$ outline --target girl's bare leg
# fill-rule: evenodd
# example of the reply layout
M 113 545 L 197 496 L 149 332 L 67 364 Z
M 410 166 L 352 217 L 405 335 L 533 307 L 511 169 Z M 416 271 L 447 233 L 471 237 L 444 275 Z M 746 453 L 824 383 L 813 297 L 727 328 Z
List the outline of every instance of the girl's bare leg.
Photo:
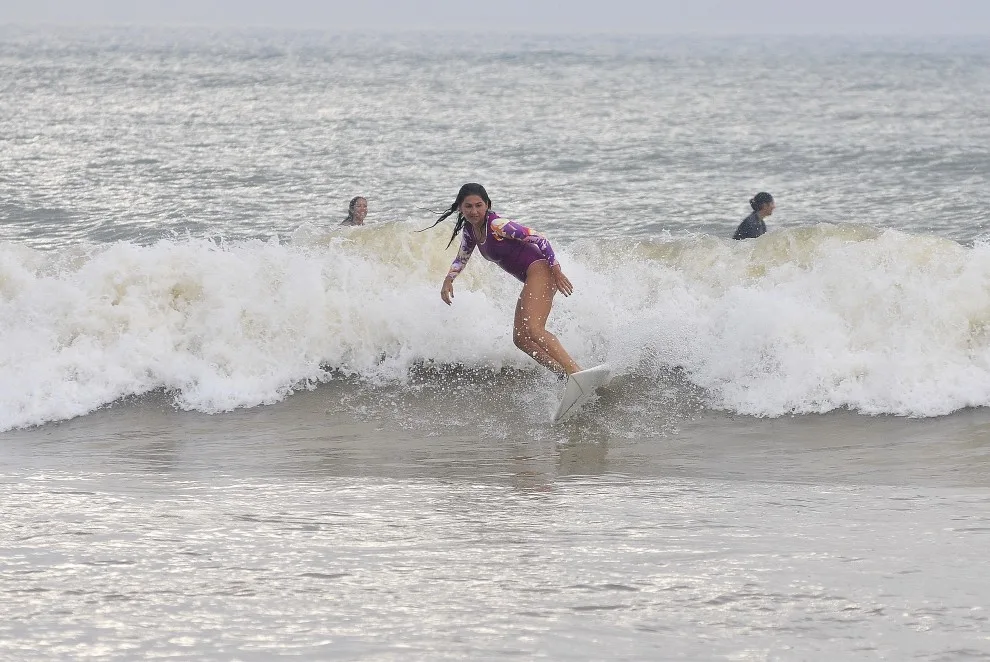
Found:
M 546 330 L 545 326 L 551 310 L 553 298 L 556 290 L 548 263 L 543 259 L 531 264 L 527 272 L 527 278 L 516 306 L 513 334 L 513 339 L 516 346 L 553 372 L 560 374 L 570 374 L 581 371 L 580 366 L 572 359 L 554 335 Z

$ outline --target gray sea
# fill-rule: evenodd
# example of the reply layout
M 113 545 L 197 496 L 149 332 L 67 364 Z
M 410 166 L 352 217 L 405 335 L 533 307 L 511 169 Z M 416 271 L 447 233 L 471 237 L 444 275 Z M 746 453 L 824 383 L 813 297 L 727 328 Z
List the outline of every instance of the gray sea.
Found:
M 990 660 L 990 114 L 990 39 L 789 37 L 747 38 L 406 34 L 2 26 L 0 38 L 0 660 L 438 660 Z M 555 302 L 549 325 L 581 365 L 612 364 L 616 377 L 580 415 L 560 426 L 549 422 L 562 386 L 511 345 L 511 321 L 519 284 L 476 255 L 458 281 L 454 306 L 441 303 L 438 289 L 453 255 L 450 221 L 422 233 L 468 180 L 485 184 L 498 212 L 548 236 L 576 292 Z M 728 239 L 762 189 L 777 198 L 766 236 L 740 243 Z M 369 200 L 365 226 L 340 227 L 350 198 Z

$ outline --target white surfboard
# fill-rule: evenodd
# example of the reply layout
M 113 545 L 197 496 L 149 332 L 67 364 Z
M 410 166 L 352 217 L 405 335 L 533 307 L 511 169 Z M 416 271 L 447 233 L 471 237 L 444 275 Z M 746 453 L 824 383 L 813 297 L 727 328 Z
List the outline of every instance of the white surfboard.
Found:
M 556 412 L 553 417 L 553 423 L 559 423 L 569 418 L 578 412 L 580 408 L 595 396 L 596 389 L 603 385 L 608 381 L 611 374 L 611 368 L 606 363 L 582 371 L 571 374 L 568 378 L 563 396 Z

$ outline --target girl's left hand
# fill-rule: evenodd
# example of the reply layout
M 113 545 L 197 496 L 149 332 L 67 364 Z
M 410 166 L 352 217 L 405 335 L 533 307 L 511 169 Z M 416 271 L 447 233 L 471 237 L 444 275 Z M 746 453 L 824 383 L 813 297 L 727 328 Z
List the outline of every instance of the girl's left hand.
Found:
M 552 268 L 552 273 L 555 286 L 564 296 L 570 296 L 573 291 L 573 285 L 563 272 L 559 264 L 555 264 Z

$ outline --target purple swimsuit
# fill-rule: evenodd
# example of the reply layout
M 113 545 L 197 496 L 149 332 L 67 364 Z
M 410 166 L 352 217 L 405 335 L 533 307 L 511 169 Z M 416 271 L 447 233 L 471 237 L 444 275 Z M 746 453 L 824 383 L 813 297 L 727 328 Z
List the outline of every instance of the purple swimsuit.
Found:
M 490 210 L 486 218 L 486 239 L 480 244 L 476 241 L 470 223 L 464 223 L 460 248 L 447 274 L 453 279 L 462 271 L 476 246 L 484 258 L 495 263 L 521 281 L 525 282 L 527 270 L 532 263 L 539 260 L 546 260 L 551 267 L 556 264 L 554 252 L 548 240 L 530 229 L 515 222 L 503 219 Z

